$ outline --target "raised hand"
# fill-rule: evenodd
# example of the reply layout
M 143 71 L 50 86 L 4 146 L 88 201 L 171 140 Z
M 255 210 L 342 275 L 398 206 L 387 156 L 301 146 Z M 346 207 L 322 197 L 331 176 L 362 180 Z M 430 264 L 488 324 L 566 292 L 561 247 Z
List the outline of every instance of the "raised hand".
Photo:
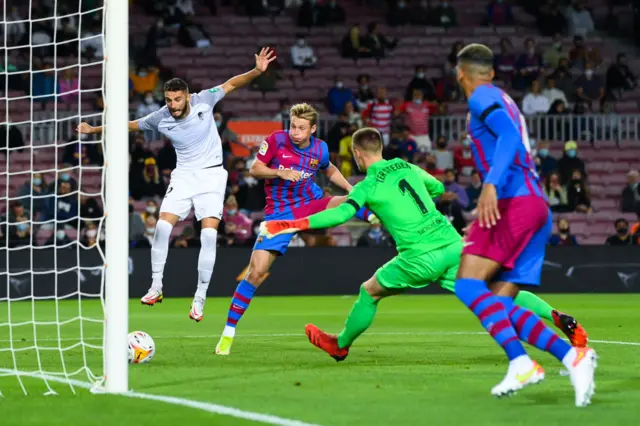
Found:
M 274 51 L 270 48 L 266 47 L 261 49 L 260 53 L 255 55 L 256 65 L 256 69 L 261 72 L 265 72 L 267 69 L 269 64 L 274 61 L 277 57 L 275 56 Z

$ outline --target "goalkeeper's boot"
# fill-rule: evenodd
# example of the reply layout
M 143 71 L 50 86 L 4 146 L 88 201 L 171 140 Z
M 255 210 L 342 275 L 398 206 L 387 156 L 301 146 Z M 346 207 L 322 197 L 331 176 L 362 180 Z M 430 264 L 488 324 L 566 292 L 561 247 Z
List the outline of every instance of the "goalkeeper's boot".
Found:
M 575 318 L 567 314 L 554 310 L 552 314 L 555 326 L 562 330 L 569 339 L 573 347 L 586 347 L 588 342 L 588 336 L 584 328 L 579 324 Z
M 492 395 L 499 397 L 509 396 L 514 394 L 519 390 L 529 385 L 540 383 L 545 377 L 545 373 L 542 367 L 536 362 L 532 360 L 528 360 L 528 362 L 520 363 L 511 362 L 506 375 L 502 381 L 491 390 Z
M 233 337 L 223 335 L 218 343 L 215 351 L 216 355 L 223 355 L 225 356 L 230 354 L 230 350 L 233 342 Z
M 349 351 L 349 347 L 343 348 L 339 348 L 337 336 L 328 334 L 324 332 L 314 325 L 308 323 L 305 327 L 305 332 L 310 342 L 315 346 L 324 351 L 337 361 L 343 361 L 348 355 Z
M 205 301 L 202 297 L 195 296 L 193 300 L 190 310 L 189 314 L 189 318 L 199 323 L 203 318 L 203 313 Z
M 161 290 L 156 289 L 152 288 L 150 288 L 146 295 L 141 299 L 141 304 L 152 306 L 156 304 L 157 303 L 162 303 L 163 299 L 163 294 Z
M 569 373 L 570 379 L 575 391 L 575 405 L 578 407 L 585 407 L 591 403 L 591 399 L 595 392 L 595 381 L 594 377 L 597 364 L 597 353 L 591 348 L 577 348 L 573 347 L 567 356 L 572 356 L 573 360 L 569 369 Z

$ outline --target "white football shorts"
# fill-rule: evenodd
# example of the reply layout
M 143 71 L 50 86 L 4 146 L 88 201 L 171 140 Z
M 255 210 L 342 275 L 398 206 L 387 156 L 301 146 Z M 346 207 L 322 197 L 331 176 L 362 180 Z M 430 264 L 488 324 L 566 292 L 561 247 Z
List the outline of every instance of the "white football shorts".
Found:
M 178 216 L 182 220 L 186 219 L 193 206 L 197 221 L 211 217 L 221 219 L 223 210 L 224 198 L 227 183 L 228 173 L 223 167 L 215 167 L 197 170 L 183 170 L 173 169 L 170 182 L 160 208 L 160 212 L 170 213 Z

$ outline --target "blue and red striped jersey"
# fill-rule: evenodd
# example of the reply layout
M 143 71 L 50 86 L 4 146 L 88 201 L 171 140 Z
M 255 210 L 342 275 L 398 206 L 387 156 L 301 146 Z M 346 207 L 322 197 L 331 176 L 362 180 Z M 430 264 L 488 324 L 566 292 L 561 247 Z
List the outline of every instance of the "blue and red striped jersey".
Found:
M 471 146 L 476 166 L 485 183 L 490 183 L 496 186 L 499 199 L 533 195 L 547 199 L 541 186 L 539 177 L 536 172 L 534 162 L 530 154 L 531 150 L 526 122 L 518 107 L 509 95 L 499 88 L 490 84 L 477 87 L 468 100 L 469 113 L 467 123 L 469 136 L 473 139 Z
M 290 169 L 302 172 L 302 178 L 298 183 L 275 178 L 265 180 L 266 205 L 265 210 L 265 215 L 288 213 L 293 209 L 304 205 L 323 196 L 323 191 L 315 182 L 315 176 L 318 170 L 328 168 L 330 164 L 328 147 L 325 142 L 311 135 L 310 145 L 303 149 L 298 148 L 290 139 L 288 131 L 281 130 L 273 133 L 262 142 L 257 157 L 261 161 L 272 169 Z

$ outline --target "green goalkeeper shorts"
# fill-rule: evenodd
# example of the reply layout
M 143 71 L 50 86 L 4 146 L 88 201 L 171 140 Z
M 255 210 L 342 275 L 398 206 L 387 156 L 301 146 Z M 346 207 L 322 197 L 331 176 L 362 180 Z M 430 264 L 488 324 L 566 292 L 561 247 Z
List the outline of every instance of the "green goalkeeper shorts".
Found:
M 445 289 L 453 292 L 461 254 L 464 242 L 460 241 L 437 249 L 418 254 L 405 255 L 399 254 L 377 270 L 375 275 L 378 282 L 385 288 L 391 290 L 400 290 L 412 288 L 423 288 L 432 283 L 438 283 Z

